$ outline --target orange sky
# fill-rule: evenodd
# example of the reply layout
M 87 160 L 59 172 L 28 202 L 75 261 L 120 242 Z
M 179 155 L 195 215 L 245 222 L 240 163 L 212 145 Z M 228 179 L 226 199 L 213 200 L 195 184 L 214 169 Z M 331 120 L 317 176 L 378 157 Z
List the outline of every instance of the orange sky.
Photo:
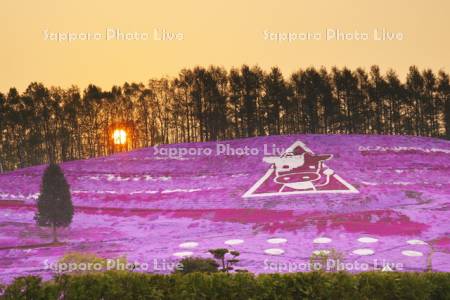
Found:
M 32 81 L 65 87 L 75 84 L 83 88 L 89 83 L 94 83 L 106 88 L 129 81 L 145 81 L 152 77 L 176 75 L 180 69 L 197 65 L 220 65 L 227 68 L 244 64 L 257 64 L 265 69 L 278 65 L 287 74 L 300 67 L 317 66 L 347 66 L 353 68 L 361 66 L 366 68 L 373 64 L 379 64 L 384 71 L 391 66 L 403 76 L 411 64 L 449 72 L 450 66 L 450 20 L 448 16 L 450 1 L 387 0 L 293 1 L 234 0 L 222 1 L 201 0 L 173 1 L 106 1 L 80 0 L 76 1 L 46 0 L 33 1 L 19 0 L 3 0 L 0 12 L 1 55 L 0 60 L 0 91 L 5 92 L 13 85 L 21 91 Z M 320 41 L 310 41 L 277 42 L 263 39 L 265 30 L 270 32 L 297 33 L 301 32 L 322 33 Z M 53 33 L 71 32 L 76 33 L 97 32 L 106 35 L 99 40 L 63 42 L 45 40 L 44 30 Z M 371 35 L 368 41 L 346 41 L 326 40 L 326 28 L 350 32 L 366 32 Z M 117 28 L 123 32 L 143 32 L 149 34 L 148 40 L 130 41 L 106 40 L 107 28 Z M 373 29 L 403 33 L 403 39 L 395 41 L 373 41 Z M 183 39 L 179 41 L 155 41 L 153 34 L 155 29 L 183 33 Z

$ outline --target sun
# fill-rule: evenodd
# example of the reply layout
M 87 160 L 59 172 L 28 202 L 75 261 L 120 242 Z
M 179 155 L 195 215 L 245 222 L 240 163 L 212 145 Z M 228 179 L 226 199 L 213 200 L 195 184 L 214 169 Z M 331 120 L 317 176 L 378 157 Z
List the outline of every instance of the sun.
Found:
M 115 129 L 113 133 L 113 140 L 115 145 L 124 145 L 126 142 L 127 138 L 127 134 L 125 130 L 121 129 Z

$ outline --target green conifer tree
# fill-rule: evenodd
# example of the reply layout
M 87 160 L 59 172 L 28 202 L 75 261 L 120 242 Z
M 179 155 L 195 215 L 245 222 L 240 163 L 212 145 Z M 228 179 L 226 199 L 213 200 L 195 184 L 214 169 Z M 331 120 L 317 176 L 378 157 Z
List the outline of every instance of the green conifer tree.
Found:
M 57 227 L 66 227 L 70 225 L 73 219 L 74 209 L 71 199 L 70 188 L 59 165 L 55 164 L 50 164 L 45 171 L 43 177 L 39 197 L 37 203 L 37 211 L 35 217 L 38 226 L 47 227 L 52 227 L 53 242 L 58 242 L 57 235 Z

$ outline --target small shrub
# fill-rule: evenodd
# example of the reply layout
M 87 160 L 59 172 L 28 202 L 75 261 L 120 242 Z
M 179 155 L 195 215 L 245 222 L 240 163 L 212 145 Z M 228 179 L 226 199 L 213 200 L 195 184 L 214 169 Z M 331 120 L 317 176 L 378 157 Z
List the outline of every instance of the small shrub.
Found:
M 113 270 L 121 271 L 129 270 L 123 266 L 129 266 L 127 260 L 124 256 L 113 259 L 108 259 L 100 257 L 95 254 L 91 253 L 77 252 L 66 253 L 57 263 L 59 273 L 83 274 L 90 273 L 99 272 L 103 272 L 109 270 Z
M 209 253 L 211 253 L 215 259 L 219 261 L 221 265 L 221 269 L 219 269 L 223 272 L 228 272 L 232 270 L 234 270 L 234 265 L 238 263 L 240 260 L 236 258 L 241 254 L 237 251 L 231 250 L 231 251 L 225 248 L 218 248 L 216 249 L 211 249 L 210 248 Z M 231 255 L 231 258 L 226 258 L 227 254 Z
M 180 262 L 182 266 L 183 267 L 179 270 L 175 270 L 174 273 L 186 274 L 190 273 L 197 272 L 211 273 L 218 272 L 218 270 L 219 264 L 214 260 L 212 259 L 189 257 L 181 260 Z
M 21 277 L 17 278 L 14 282 L 5 289 L 2 299 L 9 300 L 9 299 L 20 300 L 38 300 L 45 299 L 44 294 L 42 287 L 42 278 L 35 276 L 28 276 L 26 277 Z
M 341 271 L 339 266 L 344 260 L 344 254 L 332 248 L 329 252 L 322 252 L 315 254 L 313 253 L 310 258 L 310 264 L 314 271 L 323 271 L 334 272 Z

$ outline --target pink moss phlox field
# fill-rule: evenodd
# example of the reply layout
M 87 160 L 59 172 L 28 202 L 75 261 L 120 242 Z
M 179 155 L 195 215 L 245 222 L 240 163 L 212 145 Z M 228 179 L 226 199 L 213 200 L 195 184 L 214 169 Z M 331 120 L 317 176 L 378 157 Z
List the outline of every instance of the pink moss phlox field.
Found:
M 169 157 L 150 148 L 93 159 L 63 163 L 62 167 L 69 182 L 76 211 L 72 225 L 68 228 L 60 230 L 61 245 L 54 246 L 44 245 L 51 240 L 49 229 L 36 227 L 33 219 L 40 182 L 45 166 L 38 166 L 0 174 L 0 282 L 7 282 L 20 275 L 39 274 L 49 279 L 53 272 L 46 268 L 46 263 L 56 261 L 67 252 L 91 252 L 103 257 L 112 258 L 125 255 L 129 261 L 146 262 L 180 260 L 173 254 L 191 251 L 193 256 L 209 257 L 208 249 L 222 247 L 232 248 L 241 252 L 241 261 L 238 266 L 257 273 L 273 272 L 268 263 L 307 263 L 313 252 L 334 249 L 342 253 L 346 263 L 367 263 L 372 269 L 384 263 L 395 264 L 405 271 L 425 270 L 430 260 L 435 271 L 450 271 L 450 142 L 438 139 L 397 136 L 290 135 L 253 138 L 221 142 L 233 149 L 246 147 L 258 149 L 258 155 L 234 155 L 230 153 L 217 154 L 217 143 L 207 143 L 164 145 L 158 148 L 181 148 L 211 149 L 211 155 L 189 155 Z M 301 141 L 317 154 L 332 154 L 333 158 L 326 165 L 356 188 L 360 193 L 338 194 L 313 194 L 242 198 L 243 194 L 265 174 L 270 166 L 263 161 L 264 149 L 286 148 L 297 141 Z M 166 273 L 170 271 L 157 269 L 150 271 Z M 230 240 L 242 240 L 238 243 L 224 243 Z M 190 242 L 188 249 L 179 244 Z

